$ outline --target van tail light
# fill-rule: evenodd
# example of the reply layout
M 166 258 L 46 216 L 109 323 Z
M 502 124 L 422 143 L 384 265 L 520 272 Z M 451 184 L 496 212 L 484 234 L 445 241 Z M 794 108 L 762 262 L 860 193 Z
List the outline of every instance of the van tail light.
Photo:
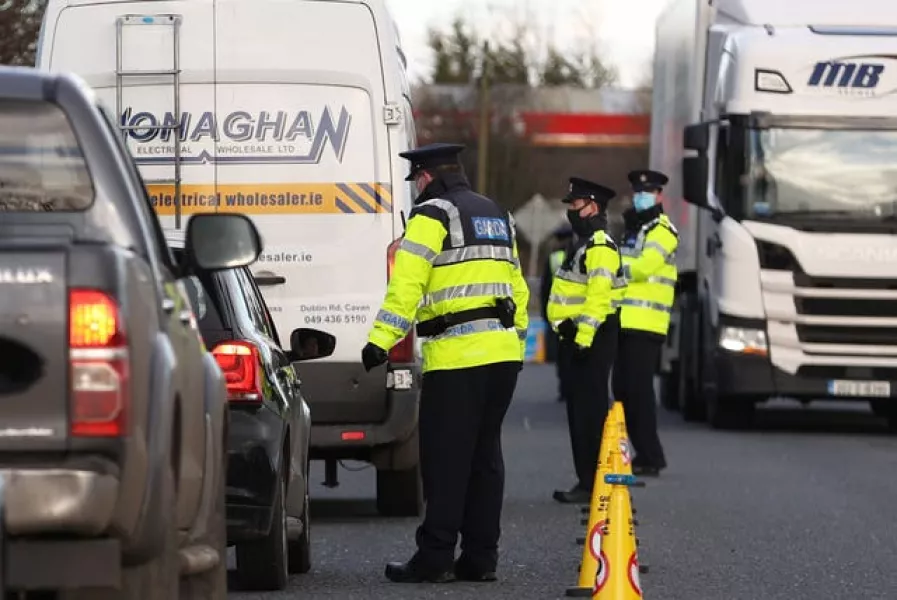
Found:
M 396 344 L 389 352 L 389 361 L 392 363 L 410 363 L 414 361 L 414 330 L 412 328 L 405 337 Z M 391 277 L 395 261 L 395 255 L 401 243 L 402 238 L 398 238 L 391 243 L 387 249 L 387 282 Z
M 130 395 L 129 351 L 120 311 L 116 302 L 104 292 L 86 289 L 70 289 L 69 294 L 69 341 L 71 398 L 70 409 L 70 430 L 73 437 L 118 437 L 127 434 Z
M 228 401 L 238 403 L 261 403 L 263 398 L 261 379 L 261 363 L 260 356 L 257 346 L 249 342 L 241 341 L 226 341 L 218 344 L 212 349 L 212 353 L 225 377 Z

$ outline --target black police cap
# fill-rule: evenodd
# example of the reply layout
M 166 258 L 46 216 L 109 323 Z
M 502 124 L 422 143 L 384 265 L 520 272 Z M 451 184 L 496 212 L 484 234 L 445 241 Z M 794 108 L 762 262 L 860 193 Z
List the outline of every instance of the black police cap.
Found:
M 571 202 L 575 199 L 580 198 L 592 200 L 601 206 L 606 206 L 609 201 L 617 194 L 611 189 L 596 183 L 577 177 L 571 177 L 569 181 L 570 183 L 568 194 L 561 200 L 565 203 Z
M 417 174 L 422 170 L 450 164 L 459 164 L 458 155 L 465 149 L 465 145 L 446 143 L 433 143 L 415 149 L 399 153 L 399 156 L 408 160 L 411 162 L 411 170 L 405 181 L 413 181 Z
M 649 170 L 633 170 L 628 175 L 628 179 L 632 186 L 634 192 L 645 191 L 656 191 L 662 189 L 668 181 L 668 177 L 661 172 Z

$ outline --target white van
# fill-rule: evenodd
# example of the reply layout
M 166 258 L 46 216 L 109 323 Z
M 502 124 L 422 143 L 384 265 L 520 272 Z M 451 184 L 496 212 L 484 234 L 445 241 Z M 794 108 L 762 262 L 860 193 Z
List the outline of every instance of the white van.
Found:
M 417 452 L 418 345 L 412 336 L 395 349 L 387 366 L 365 374 L 359 355 L 385 292 L 389 246 L 403 233 L 403 220 L 411 209 L 413 189 L 404 179 L 410 165 L 397 154 L 415 146 L 415 133 L 405 61 L 398 34 L 383 0 L 49 0 L 39 42 L 37 67 L 77 73 L 91 85 L 122 127 L 165 228 L 183 228 L 190 213 L 213 210 L 245 213 L 253 218 L 265 241 L 265 251 L 253 269 L 280 333 L 307 325 L 333 333 L 338 341 L 333 357 L 303 366 L 303 387 L 313 413 L 312 458 L 327 459 L 326 482 L 335 486 L 337 459 L 369 460 L 378 468 L 378 506 L 385 515 L 417 515 L 422 505 Z

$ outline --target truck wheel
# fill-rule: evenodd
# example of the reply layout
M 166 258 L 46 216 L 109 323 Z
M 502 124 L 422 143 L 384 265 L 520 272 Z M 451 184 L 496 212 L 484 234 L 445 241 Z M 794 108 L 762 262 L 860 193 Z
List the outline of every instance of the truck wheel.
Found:
M 180 585 L 180 600 L 224 600 L 227 596 L 227 545 L 226 522 L 226 466 L 222 464 L 221 471 L 217 476 L 217 484 L 215 506 L 213 512 L 209 517 L 207 525 L 208 534 L 204 542 L 218 553 L 219 561 L 211 570 L 195 575 L 183 578 Z
M 279 591 L 286 587 L 288 579 L 287 559 L 288 555 L 288 532 L 286 508 L 286 490 L 285 469 L 281 465 L 272 511 L 272 522 L 268 534 L 260 540 L 240 543 L 236 545 L 237 577 L 244 589 L 255 591 Z
M 377 508 L 379 513 L 384 516 L 403 517 L 419 516 L 422 512 L 424 503 L 420 469 L 419 463 L 410 469 L 394 470 L 377 469 Z
M 300 574 L 304 574 L 310 571 L 311 567 L 310 509 L 310 499 L 308 489 L 308 477 L 306 472 L 306 488 L 304 498 L 303 512 L 300 518 L 303 527 L 302 532 L 299 538 L 290 542 L 288 546 L 288 569 L 289 573 Z
M 60 591 L 59 596 L 60 600 L 170 600 L 178 597 L 178 591 L 180 563 L 178 549 L 177 506 L 173 474 L 169 468 L 163 484 L 165 494 L 162 506 L 164 510 L 166 531 L 163 550 L 159 556 L 141 565 L 122 568 L 120 589 L 83 589 Z
M 693 373 L 701 373 L 701 365 L 697 362 L 701 360 L 700 344 L 693 344 L 695 332 L 700 331 L 698 327 L 699 323 L 695 307 L 697 303 L 690 294 L 682 294 L 680 302 L 681 326 L 679 340 L 679 369 L 678 384 L 676 395 L 682 417 L 687 422 L 700 422 L 705 420 L 706 416 L 705 404 L 699 393 L 700 387 L 695 384 Z

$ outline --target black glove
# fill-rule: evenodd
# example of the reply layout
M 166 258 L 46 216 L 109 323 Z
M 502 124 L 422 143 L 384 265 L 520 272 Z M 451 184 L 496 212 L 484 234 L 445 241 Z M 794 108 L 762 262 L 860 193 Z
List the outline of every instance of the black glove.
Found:
M 574 344 L 574 349 L 572 359 L 575 363 L 580 364 L 587 362 L 589 355 L 590 348 Z
M 362 351 L 362 360 L 365 370 L 369 372 L 373 368 L 387 362 L 388 358 L 387 352 L 381 348 L 369 342 L 364 347 Z
M 558 325 L 558 333 L 561 338 L 567 340 L 571 340 L 575 337 L 577 332 L 577 328 L 571 319 L 567 319 Z

